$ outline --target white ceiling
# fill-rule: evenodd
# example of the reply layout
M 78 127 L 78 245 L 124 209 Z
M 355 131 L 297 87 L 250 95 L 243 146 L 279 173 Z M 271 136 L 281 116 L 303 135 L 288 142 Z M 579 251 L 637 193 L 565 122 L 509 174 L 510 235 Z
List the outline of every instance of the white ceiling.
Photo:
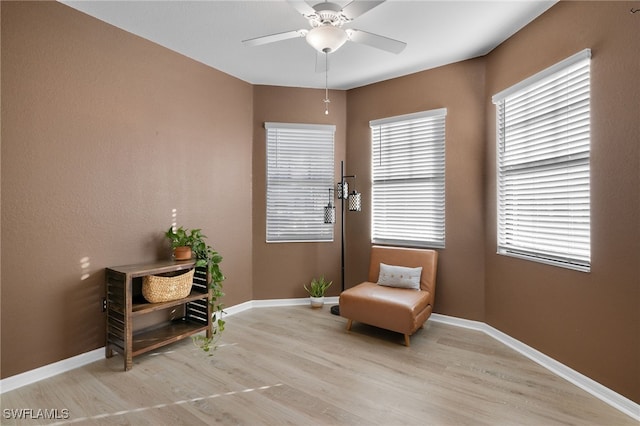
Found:
M 316 52 L 302 37 L 269 44 L 250 47 L 242 44 L 242 40 L 280 32 L 309 28 L 308 21 L 285 0 L 220 1 L 61 1 L 65 4 L 99 19 L 250 83 L 255 84 L 317 88 L 325 88 L 325 72 L 316 72 Z M 558 0 L 464 1 L 388 0 L 344 26 L 370 32 L 406 42 L 408 46 L 398 55 L 349 41 L 337 51 L 330 54 L 328 84 L 331 89 L 348 89 L 484 55 L 555 4 Z M 349 1 L 333 0 L 344 7 Z M 310 5 L 320 2 L 309 0 Z

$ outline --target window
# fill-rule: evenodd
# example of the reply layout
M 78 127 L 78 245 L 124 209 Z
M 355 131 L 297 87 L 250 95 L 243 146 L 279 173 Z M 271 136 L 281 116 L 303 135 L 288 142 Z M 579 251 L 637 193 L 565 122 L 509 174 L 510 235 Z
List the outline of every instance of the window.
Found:
M 333 225 L 324 224 L 324 207 L 329 201 L 329 189 L 333 188 L 334 172 L 334 141 L 335 125 L 323 125 L 273 123 L 265 123 L 267 138 L 267 194 L 266 217 L 266 242 L 277 242 L 328 241 L 333 241 Z
M 425 247 L 443 248 L 445 244 L 445 128 L 446 108 L 371 121 L 372 141 L 372 239 L 373 243 Z
M 494 96 L 493 100 L 497 108 L 497 192 L 498 196 L 497 253 L 585 271 L 590 270 L 590 51 L 587 49 Z

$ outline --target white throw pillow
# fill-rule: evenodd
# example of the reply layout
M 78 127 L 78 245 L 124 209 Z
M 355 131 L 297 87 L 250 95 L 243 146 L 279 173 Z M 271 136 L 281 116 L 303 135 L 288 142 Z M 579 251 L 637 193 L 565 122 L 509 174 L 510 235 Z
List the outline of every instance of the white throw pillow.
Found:
M 420 280 L 422 269 L 422 267 L 411 268 L 407 267 L 388 265 L 380 262 L 380 270 L 377 284 L 392 287 L 413 289 L 420 290 Z

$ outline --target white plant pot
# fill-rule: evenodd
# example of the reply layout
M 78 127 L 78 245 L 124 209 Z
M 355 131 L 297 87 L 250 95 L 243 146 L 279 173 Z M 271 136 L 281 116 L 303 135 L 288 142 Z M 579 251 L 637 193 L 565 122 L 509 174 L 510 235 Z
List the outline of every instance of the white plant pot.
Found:
M 324 304 L 324 297 L 310 297 L 310 303 L 312 308 L 321 308 Z

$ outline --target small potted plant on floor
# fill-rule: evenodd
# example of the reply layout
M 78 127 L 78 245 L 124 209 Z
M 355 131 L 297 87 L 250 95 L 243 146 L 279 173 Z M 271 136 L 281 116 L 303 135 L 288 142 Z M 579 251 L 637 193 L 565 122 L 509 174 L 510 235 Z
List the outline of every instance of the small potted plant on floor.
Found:
M 313 278 L 308 288 L 306 284 L 303 285 L 305 289 L 310 295 L 310 299 L 311 307 L 316 308 L 322 307 L 324 304 L 324 298 L 326 290 L 332 285 L 332 281 L 327 282 L 323 276 L 319 278 Z

